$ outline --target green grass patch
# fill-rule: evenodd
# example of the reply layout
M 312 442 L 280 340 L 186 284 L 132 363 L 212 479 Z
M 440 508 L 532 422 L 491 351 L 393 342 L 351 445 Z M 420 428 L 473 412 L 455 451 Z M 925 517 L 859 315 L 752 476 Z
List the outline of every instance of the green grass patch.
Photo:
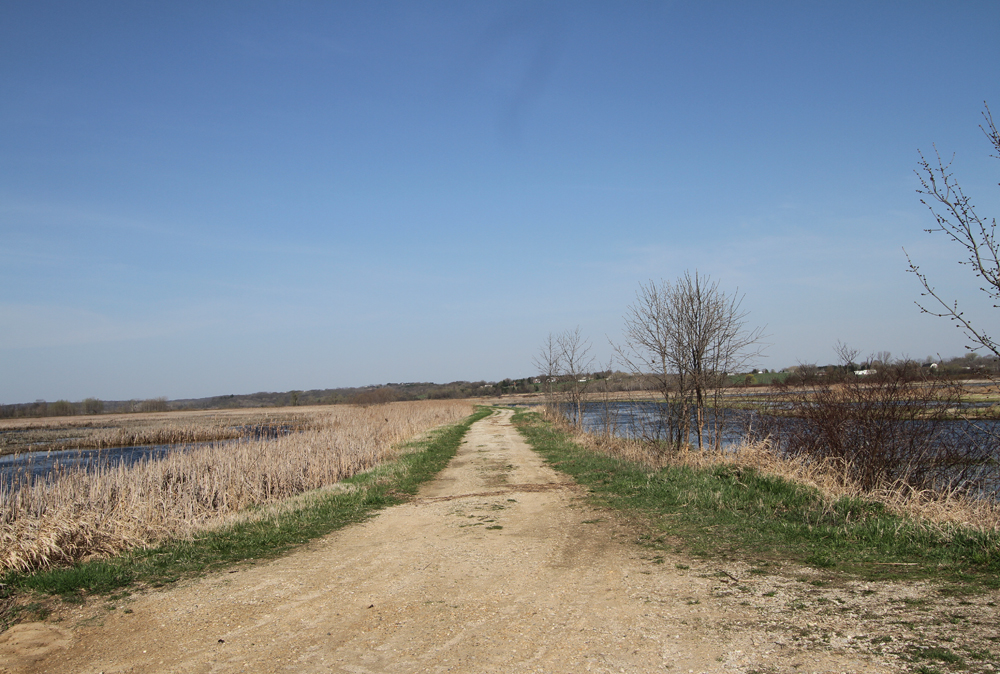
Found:
M 729 386 L 734 387 L 746 387 L 749 378 L 749 384 L 753 386 L 769 386 L 778 383 L 782 383 L 788 379 L 791 373 L 786 372 L 769 372 L 765 373 L 730 375 L 728 379 Z
M 471 424 L 493 413 L 490 408 L 480 408 L 462 423 L 434 431 L 422 440 L 412 443 L 398 460 L 342 481 L 346 489 L 338 491 L 319 491 L 302 500 L 302 506 L 222 528 L 198 533 L 188 540 L 169 541 L 153 549 L 132 551 L 116 557 L 31 573 L 9 573 L 0 580 L 0 599 L 28 591 L 60 596 L 70 601 L 78 601 L 88 595 L 110 593 L 136 585 L 157 587 L 185 578 L 253 561 L 277 557 L 302 544 L 352 523 L 365 520 L 381 509 L 404 501 L 448 464 Z M 0 629 L 5 620 L 0 615 Z
M 522 434 L 552 467 L 573 477 L 580 484 L 587 487 L 596 503 L 624 511 L 645 515 L 653 529 L 644 544 L 711 558 L 787 561 L 811 565 L 830 573 L 844 573 L 869 579 L 898 578 L 932 578 L 987 587 L 1000 571 L 1000 536 L 957 527 L 942 531 L 890 513 L 880 503 L 850 498 L 827 500 L 816 489 L 733 465 L 699 468 L 683 466 L 656 469 L 583 449 L 536 413 L 520 411 L 513 418 Z
M 962 658 L 948 649 L 940 646 L 933 647 L 915 647 L 910 650 L 910 655 L 913 660 L 926 660 L 942 662 L 961 667 L 965 665 Z

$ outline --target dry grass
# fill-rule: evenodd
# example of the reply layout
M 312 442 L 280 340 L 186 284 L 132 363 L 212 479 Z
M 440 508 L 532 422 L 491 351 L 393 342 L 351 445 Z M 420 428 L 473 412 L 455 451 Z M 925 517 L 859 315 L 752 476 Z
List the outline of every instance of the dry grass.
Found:
M 913 518 L 943 531 L 956 525 L 980 531 L 1000 532 L 1000 503 L 990 500 L 973 498 L 965 494 L 947 491 L 935 492 L 914 489 L 903 484 L 888 484 L 872 490 L 863 490 L 844 476 L 850 473 L 831 461 L 809 461 L 803 457 L 787 458 L 774 452 L 767 441 L 745 442 L 732 450 L 720 452 L 709 451 L 663 452 L 642 440 L 579 432 L 558 415 L 547 413 L 547 419 L 573 434 L 578 443 L 595 451 L 655 468 L 677 465 L 705 468 L 724 464 L 756 469 L 760 473 L 779 477 L 816 488 L 831 502 L 844 497 L 861 498 L 882 503 L 892 512 Z
M 247 436 L 247 428 L 287 428 L 297 430 L 308 426 L 311 420 L 323 407 L 297 407 L 262 410 L 224 410 L 102 415 L 82 417 L 61 417 L 0 420 L 0 454 L 47 450 L 80 449 L 201 442 L 230 439 Z
M 465 401 L 420 401 L 361 408 L 351 406 L 296 408 L 296 414 L 308 416 L 308 430 L 270 440 L 246 440 L 167 455 L 166 459 L 108 468 L 89 473 L 73 469 L 39 482 L 14 485 L 0 483 L 0 571 L 37 569 L 149 545 L 169 537 L 182 537 L 254 506 L 269 504 L 343 479 L 396 457 L 401 443 L 431 428 L 456 422 L 472 413 L 472 404 Z

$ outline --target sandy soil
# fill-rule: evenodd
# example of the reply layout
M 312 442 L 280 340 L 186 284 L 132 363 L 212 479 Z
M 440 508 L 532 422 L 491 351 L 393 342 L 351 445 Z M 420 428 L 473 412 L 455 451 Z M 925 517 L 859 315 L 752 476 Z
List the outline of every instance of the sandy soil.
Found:
M 473 425 L 456 459 L 411 503 L 388 509 L 370 521 L 344 529 L 281 559 L 199 579 L 170 589 L 67 612 L 57 621 L 21 624 L 0 635 L 0 672 L 503 672 L 895 672 L 911 667 L 874 637 L 897 628 L 913 635 L 914 626 L 893 627 L 913 605 L 885 599 L 900 588 L 868 586 L 824 588 L 794 574 L 754 575 L 745 567 L 674 559 L 636 545 L 636 529 L 605 512 L 587 507 L 580 489 L 544 465 L 509 424 L 510 412 L 501 412 Z M 996 621 L 988 596 L 963 604 L 966 621 Z M 899 651 L 905 643 L 901 636 L 888 640 Z M 909 596 L 917 597 L 925 590 L 909 587 Z

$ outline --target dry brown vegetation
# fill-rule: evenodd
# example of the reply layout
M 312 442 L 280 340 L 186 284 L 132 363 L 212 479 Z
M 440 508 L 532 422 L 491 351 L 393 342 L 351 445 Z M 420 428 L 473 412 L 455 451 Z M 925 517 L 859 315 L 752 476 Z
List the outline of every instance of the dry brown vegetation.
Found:
M 396 456 L 402 442 L 434 427 L 455 422 L 473 412 L 469 401 L 418 401 L 366 407 L 340 406 L 295 409 L 287 418 L 295 418 L 305 430 L 269 440 L 243 440 L 170 454 L 166 459 L 86 472 L 74 469 L 32 484 L 23 477 L 20 485 L 0 484 L 0 571 L 37 569 L 144 546 L 169 537 L 180 537 L 212 525 L 251 506 L 267 504 L 344 479 Z M 234 425 L 232 417 L 214 412 L 199 421 L 198 416 L 163 415 L 160 427 L 180 437 L 216 423 Z M 53 419 L 33 420 L 41 426 Z M 118 432 L 130 433 L 124 426 Z
M 76 449 L 96 449 L 140 445 L 188 443 L 231 439 L 247 436 L 250 429 L 277 428 L 296 430 L 307 428 L 319 408 L 279 408 L 264 410 L 229 410 L 123 414 L 115 414 L 85 417 L 55 417 L 6 419 L 0 420 L 0 455 L 28 451 Z

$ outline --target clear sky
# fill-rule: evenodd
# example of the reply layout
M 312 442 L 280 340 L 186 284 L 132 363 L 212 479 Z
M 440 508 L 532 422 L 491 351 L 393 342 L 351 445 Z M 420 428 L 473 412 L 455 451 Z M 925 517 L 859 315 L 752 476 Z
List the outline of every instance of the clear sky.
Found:
M 947 321 L 922 315 L 914 304 L 921 289 L 907 267 L 903 246 L 948 295 L 964 300 L 986 328 L 996 326 L 996 311 L 974 302 L 975 280 L 957 264 L 961 251 L 922 231 L 934 223 L 916 195 L 918 150 L 956 154 L 954 171 L 983 214 L 1000 214 L 1000 168 L 979 128 L 984 100 L 1000 114 L 1000 3 L 992 2 L 149 2 L 57 2 L 4 0 L 0 13 L 0 404 L 45 399 L 187 397 L 409 381 L 493 380 L 533 374 L 530 360 L 547 334 L 579 325 L 605 361 L 639 283 L 696 270 L 745 295 L 744 306 L 771 337 L 761 368 L 834 361 L 834 343 L 916 357 L 961 355 L 965 339 Z

